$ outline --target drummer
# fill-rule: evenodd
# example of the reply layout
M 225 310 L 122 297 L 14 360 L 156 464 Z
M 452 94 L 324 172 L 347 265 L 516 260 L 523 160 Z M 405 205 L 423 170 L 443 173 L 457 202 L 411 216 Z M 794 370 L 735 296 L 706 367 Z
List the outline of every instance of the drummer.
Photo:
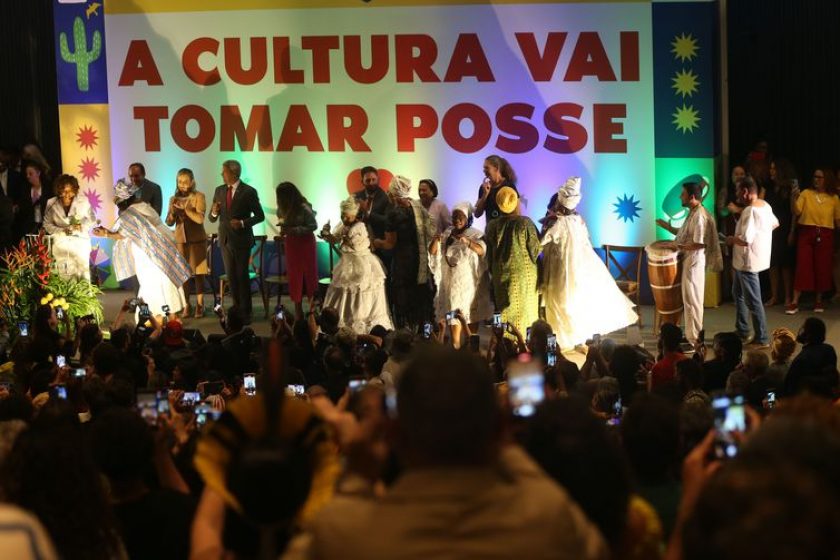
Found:
M 707 185 L 703 182 L 689 182 L 683 184 L 680 197 L 683 207 L 688 208 L 688 214 L 680 228 L 676 228 L 664 220 L 656 219 L 657 225 L 677 236 L 670 246 L 683 254 L 681 288 L 684 310 L 685 336 L 692 345 L 696 345 L 703 326 L 705 275 L 706 270 L 718 272 L 723 269 L 722 256 L 714 217 L 702 206 L 703 190 Z

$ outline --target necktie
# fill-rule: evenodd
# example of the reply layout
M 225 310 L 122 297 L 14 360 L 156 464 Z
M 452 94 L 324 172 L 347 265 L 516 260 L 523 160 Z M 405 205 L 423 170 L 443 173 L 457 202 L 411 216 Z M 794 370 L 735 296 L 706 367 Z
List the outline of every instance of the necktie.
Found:
M 227 192 L 226 203 L 226 207 L 228 211 L 230 211 L 232 202 L 233 191 L 233 187 L 232 186 L 228 186 Z

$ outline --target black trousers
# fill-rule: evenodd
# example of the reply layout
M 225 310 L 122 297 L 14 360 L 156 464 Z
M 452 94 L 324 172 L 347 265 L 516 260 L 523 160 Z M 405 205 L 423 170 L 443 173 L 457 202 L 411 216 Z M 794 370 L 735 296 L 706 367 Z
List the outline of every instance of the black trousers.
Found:
M 221 253 L 229 287 L 235 305 L 239 307 L 245 317 L 249 318 L 251 314 L 251 294 L 249 274 L 250 247 L 239 247 L 221 246 Z

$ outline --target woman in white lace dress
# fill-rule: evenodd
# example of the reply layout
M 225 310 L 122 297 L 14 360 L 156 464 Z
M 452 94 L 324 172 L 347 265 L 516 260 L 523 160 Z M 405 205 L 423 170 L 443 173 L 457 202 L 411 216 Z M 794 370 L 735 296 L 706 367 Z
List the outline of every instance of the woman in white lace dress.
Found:
M 346 326 L 358 333 L 369 333 L 374 326 L 381 325 L 390 330 L 394 327 L 389 313 L 385 287 L 386 271 L 379 258 L 370 251 L 371 241 L 365 224 L 357 219 L 359 208 L 358 204 L 352 196 L 341 203 L 341 224 L 334 231 L 330 231 L 329 223 L 325 225 L 319 236 L 333 244 L 338 244 L 342 257 L 333 270 L 331 283 L 325 297 L 324 307 L 333 307 L 338 313 L 340 326 Z
M 583 343 L 594 334 L 607 334 L 636 322 L 638 318 L 632 302 L 621 292 L 604 263 L 593 249 L 585 222 L 575 209 L 580 200 L 580 178 L 572 177 L 559 189 L 556 208 L 557 220 L 546 232 L 542 239 L 543 251 L 543 267 L 542 290 L 545 305 L 546 319 L 553 329 L 559 346 L 564 349 L 570 349 Z
M 488 273 L 484 256 L 486 248 L 481 231 L 471 227 L 473 216 L 470 204 L 465 201 L 454 206 L 452 214 L 452 226 L 435 238 L 429 249 L 431 256 L 430 262 L 440 282 L 435 303 L 436 318 L 442 329 L 448 321 L 451 328 L 451 339 L 456 348 L 460 346 L 461 336 L 461 324 L 454 316 L 447 321 L 446 314 L 459 309 L 473 332 L 479 322 L 490 318 L 493 311 L 489 296 L 490 290 Z

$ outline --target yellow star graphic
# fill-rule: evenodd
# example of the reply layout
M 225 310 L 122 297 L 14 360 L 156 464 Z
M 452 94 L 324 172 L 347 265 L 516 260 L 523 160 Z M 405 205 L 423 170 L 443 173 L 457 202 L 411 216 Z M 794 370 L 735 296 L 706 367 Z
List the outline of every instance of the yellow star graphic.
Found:
M 690 96 L 698 91 L 698 87 L 699 81 L 697 76 L 692 70 L 679 70 L 672 79 L 673 84 L 672 88 L 676 90 L 676 94 L 681 95 L 685 98 L 686 96 Z
M 675 37 L 673 42 L 671 44 L 673 48 L 671 51 L 675 56 L 683 62 L 693 59 L 697 54 L 699 47 L 696 38 L 695 40 L 691 34 L 682 33 L 681 35 Z
M 699 123 L 700 119 L 699 112 L 694 109 L 693 106 L 686 106 L 684 103 L 682 107 L 678 107 L 672 115 L 675 118 L 672 122 L 678 130 L 685 134 L 686 132 L 693 133 L 695 128 L 699 128 Z

